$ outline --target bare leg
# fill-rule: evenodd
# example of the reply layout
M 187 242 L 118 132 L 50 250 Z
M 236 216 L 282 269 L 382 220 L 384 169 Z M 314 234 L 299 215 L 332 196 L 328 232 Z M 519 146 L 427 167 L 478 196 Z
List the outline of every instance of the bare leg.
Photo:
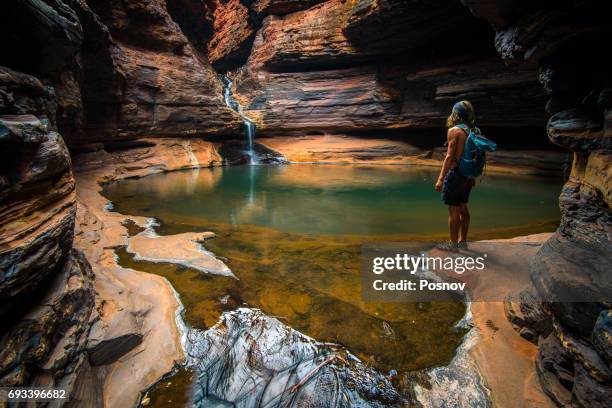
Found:
M 460 242 L 467 242 L 467 238 L 470 221 L 470 214 L 468 209 L 467 204 L 461 204 L 460 209 L 461 226 L 460 237 Z
M 457 244 L 459 236 L 459 232 L 461 225 L 461 206 L 448 206 L 449 212 L 448 222 L 449 226 L 450 236 L 450 241 Z

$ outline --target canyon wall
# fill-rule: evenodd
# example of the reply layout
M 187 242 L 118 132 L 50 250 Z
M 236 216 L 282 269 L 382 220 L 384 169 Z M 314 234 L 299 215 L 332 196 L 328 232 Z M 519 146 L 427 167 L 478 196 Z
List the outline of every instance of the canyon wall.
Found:
M 0 343 L 0 385 L 5 386 L 52 386 L 65 388 L 69 395 L 82 385 L 80 377 L 90 370 L 86 349 L 89 329 L 96 316 L 93 276 L 89 264 L 80 253 L 72 248 L 76 210 L 75 181 L 72 174 L 70 157 L 62 136 L 56 131 L 61 123 L 68 134 L 74 134 L 82 124 L 81 105 L 73 62 L 82 40 L 82 32 L 73 11 L 58 2 L 55 8 L 45 3 L 19 2 L 8 4 L 1 5 L 4 17 L 17 23 L 26 19 L 30 30 L 22 36 L 41 40 L 22 50 L 12 34 L 4 38 L 10 53 L 3 52 L 2 65 L 6 63 L 17 70 L 0 67 L 0 313 L 2 320 Z M 96 401 L 96 387 L 91 387 L 88 398 Z M 16 70 L 44 75 L 46 81 Z
M 508 68 L 494 50 L 492 31 L 487 23 L 475 18 L 458 2 L 439 1 L 427 2 L 330 0 L 286 15 L 269 14 L 261 22 L 261 27 L 254 36 L 251 52 L 244 66 L 236 72 L 234 91 L 247 116 L 255 121 L 260 135 L 373 133 L 377 135 L 394 134 L 405 138 L 416 128 L 441 129 L 453 103 L 463 98 L 470 99 L 476 107 L 480 125 L 486 128 L 537 128 L 545 125 L 544 96 L 535 67 L 528 64 Z
M 57 125 L 69 146 L 131 138 L 138 136 L 175 136 L 186 137 L 236 133 L 241 131 L 241 122 L 238 115 L 224 105 L 221 82 L 204 56 L 194 48 L 170 16 L 164 0 L 126 2 L 120 1 L 72 0 L 48 2 L 20 1 L 15 0 L 2 4 L 4 14 L 12 22 L 3 27 L 1 32 L 7 47 L 0 60 L 0 64 L 42 78 L 57 91 Z M 26 31 L 18 27 L 30 27 Z
M 52 88 L 45 86 L 37 78 L 0 67 L 0 248 L 0 314 L 2 322 L 0 341 L 0 385 L 5 386 L 44 386 L 65 388 L 69 394 L 79 386 L 79 377 L 91 368 L 85 352 L 90 327 L 96 316 L 93 274 L 87 260 L 72 247 L 76 209 L 75 181 L 71 169 L 71 161 L 66 146 L 54 126 L 57 101 Z M 96 388 L 92 386 L 90 397 L 96 399 Z
M 167 11 L 165 0 L 135 2 L 90 0 L 79 8 L 85 36 L 81 54 L 84 69 L 82 73 L 82 92 L 85 103 L 86 130 L 79 141 L 94 141 L 141 136 L 180 136 L 184 137 L 235 133 L 241 131 L 241 122 L 236 114 L 225 106 L 222 97 L 222 86 L 216 74 L 204 57 L 195 50 Z
M 560 229 L 544 246 L 532 264 L 532 274 L 539 301 L 518 304 L 525 312 L 536 308 L 539 320 L 532 340 L 541 346 L 536 366 L 543 388 L 558 405 L 605 406 L 610 399 L 610 280 L 605 266 L 610 264 L 611 217 L 610 212 L 610 78 L 601 59 L 611 38 L 606 18 L 608 9 L 599 1 L 540 2 L 465 0 L 461 2 L 436 1 L 424 2 L 349 0 L 328 0 L 285 12 L 264 11 L 254 3 L 231 0 L 213 5 L 213 39 L 209 44 L 209 57 L 218 69 L 229 70 L 234 79 L 233 91 L 248 117 L 257 124 L 258 135 L 267 137 L 311 135 L 315 139 L 328 134 L 357 134 L 409 138 L 415 128 L 441 129 L 450 106 L 459 99 L 470 99 L 476 107 L 479 123 L 483 128 L 506 129 L 520 128 L 518 143 L 527 146 L 540 134 L 525 129 L 546 128 L 549 140 L 574 154 L 571 176 L 560 195 L 562 218 Z M 592 295 L 589 302 L 570 302 L 585 299 L 585 294 Z
M 0 83 L 0 314 L 3 318 L 0 354 L 0 385 L 53 385 L 69 388 L 76 400 L 96 405 L 102 400 L 98 368 L 118 358 L 117 353 L 92 359 L 100 349 L 100 332 L 91 338 L 90 327 L 99 323 L 100 300 L 94 289 L 95 280 L 87 260 L 72 247 L 76 211 L 75 184 L 68 150 L 98 152 L 118 147 L 143 147 L 132 138 L 244 138 L 240 116 L 225 106 L 218 71 L 234 77 L 233 92 L 258 129 L 258 136 L 291 138 L 311 135 L 315 142 L 333 135 L 390 138 L 423 143 L 432 138 L 432 128 L 443 136 L 444 119 L 455 101 L 466 98 L 474 102 L 482 128 L 507 132 L 518 146 L 529 146 L 543 138 L 545 126 L 552 142 L 574 153 L 572 173 L 561 194 L 562 223 L 554 237 L 543 246 L 531 269 L 538 294 L 549 301 L 517 301 L 508 307 L 511 319 L 541 347 L 536 368 L 545 391 L 560 405 L 603 407 L 611 398 L 611 298 L 595 297 L 588 303 L 554 302 L 554 290 L 596 294 L 609 289 L 610 242 L 612 87 L 603 59 L 610 39 L 605 7 L 598 1 L 537 2 L 480 0 L 410 2 L 399 0 L 105 0 L 9 0 L 0 4 L 6 23 L 1 26 Z M 537 309 L 536 321 L 518 316 Z M 146 154 L 155 154 L 167 144 L 147 142 L 156 147 Z M 590 270 L 575 261 L 589 259 Z M 183 145 L 174 139 L 168 146 Z
M 240 132 L 242 124 L 238 116 L 223 103 L 220 81 L 206 60 L 194 50 L 167 12 L 165 2 L 107 2 L 15 0 L 1 3 L 0 9 L 7 22 L 0 29 L 3 38 L 0 63 L 0 314 L 2 321 L 0 340 L 0 385 L 60 387 L 66 389 L 68 405 L 102 406 L 110 400 L 106 390 L 132 383 L 123 379 L 109 385 L 105 379 L 112 373 L 134 372 L 131 366 L 115 367 L 116 360 L 140 344 L 145 336 L 170 351 L 176 351 L 174 338 L 159 339 L 164 327 L 175 333 L 176 304 L 173 291 L 163 279 L 154 282 L 159 288 L 157 295 L 171 300 L 167 306 L 169 318 L 151 325 L 143 316 L 150 315 L 154 320 L 159 308 L 153 299 L 119 284 L 122 278 L 104 276 L 93 272 L 89 262 L 102 262 L 99 257 L 85 256 L 73 247 L 77 209 L 77 197 L 69 150 L 98 150 L 117 140 L 139 136 L 201 136 Z M 178 351 L 168 358 L 158 351 L 155 362 L 138 364 L 142 378 L 128 379 L 139 384 L 120 394 L 132 406 L 141 390 L 169 371 L 180 356 Z M 86 235 L 92 246 L 101 239 L 93 231 L 84 232 L 79 225 L 77 234 Z M 152 334 L 154 325 L 163 329 Z M 148 353 L 136 352 L 144 359 Z M 113 304 L 121 307 L 113 313 Z
M 536 368 L 542 387 L 559 406 L 586 407 L 607 407 L 612 399 L 612 290 L 609 266 L 612 260 L 612 214 L 610 210 L 612 185 L 612 125 L 610 113 L 612 105 L 612 79 L 602 60 L 612 38 L 608 17 L 610 9 L 604 3 L 595 1 L 539 2 L 463 0 L 473 13 L 490 21 L 496 29 L 495 47 L 503 58 L 514 63 L 538 64 L 542 84 L 548 95 L 547 112 L 551 115 L 547 125 L 548 136 L 552 142 L 572 152 L 574 157 L 571 175 L 560 194 L 561 225 L 552 238 L 544 244 L 531 264 L 531 274 L 536 290 L 535 296 L 523 294 L 507 304 L 508 314 L 519 330 L 539 346 Z

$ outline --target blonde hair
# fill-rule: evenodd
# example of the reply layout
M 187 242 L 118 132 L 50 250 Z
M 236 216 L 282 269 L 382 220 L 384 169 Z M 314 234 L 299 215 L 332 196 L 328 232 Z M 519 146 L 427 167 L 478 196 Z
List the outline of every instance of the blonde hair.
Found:
M 455 104 L 452 109 L 451 113 L 448 117 L 446 123 L 447 128 L 451 128 L 459 124 L 464 123 L 470 127 L 474 127 L 476 118 L 473 106 L 469 101 L 464 100 Z

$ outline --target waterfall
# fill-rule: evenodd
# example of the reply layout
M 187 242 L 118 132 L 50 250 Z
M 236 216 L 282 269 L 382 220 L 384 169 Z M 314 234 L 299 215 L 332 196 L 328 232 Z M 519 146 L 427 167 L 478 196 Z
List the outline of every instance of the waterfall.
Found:
M 253 165 L 258 163 L 258 159 L 256 154 L 254 151 L 253 141 L 256 129 L 255 123 L 245 115 L 240 104 L 236 101 L 231 92 L 231 88 L 233 81 L 228 77 L 224 75 L 220 75 L 224 86 L 224 101 L 227 106 L 239 114 L 245 124 L 247 136 L 247 148 L 248 146 L 247 154 L 249 157 L 249 164 Z

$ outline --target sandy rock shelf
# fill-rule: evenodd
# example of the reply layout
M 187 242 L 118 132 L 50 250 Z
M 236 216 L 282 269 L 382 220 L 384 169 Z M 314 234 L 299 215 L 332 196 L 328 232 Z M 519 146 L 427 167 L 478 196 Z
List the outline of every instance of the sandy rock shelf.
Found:
M 100 365 L 93 367 L 93 375 L 103 383 L 103 402 L 106 407 L 134 407 L 139 400 L 141 391 L 153 384 L 184 360 L 180 315 L 182 307 L 176 293 L 168 281 L 160 276 L 121 267 L 117 264 L 115 249 L 122 246 L 133 245 L 146 256 L 165 262 L 165 258 L 159 256 L 162 247 L 171 245 L 181 252 L 172 256 L 176 259 L 189 259 L 199 268 L 218 273 L 232 274 L 226 266 L 208 253 L 201 251 L 200 246 L 195 240 L 204 238 L 203 234 L 182 234 L 165 239 L 142 236 L 130 243 L 126 220 L 146 229 L 151 221 L 145 217 L 127 216 L 107 210 L 108 202 L 100 193 L 102 183 L 130 177 L 140 177 L 160 172 L 217 165 L 221 160 L 214 144 L 198 140 L 158 139 L 151 143 L 115 154 L 101 150 L 79 156 L 75 160 L 78 205 L 75 238 L 75 247 L 81 250 L 91 264 L 95 275 L 96 305 L 101 316 L 92 329 L 88 344 Z
M 176 264 L 199 270 L 205 273 L 234 277 L 235 276 L 228 267 L 211 253 L 205 250 L 202 244 L 204 240 L 213 238 L 215 234 L 211 232 L 203 233 L 187 233 L 165 236 L 160 236 L 143 233 L 129 238 L 127 251 L 135 255 L 136 260 L 144 260 L 152 262 L 162 262 Z

